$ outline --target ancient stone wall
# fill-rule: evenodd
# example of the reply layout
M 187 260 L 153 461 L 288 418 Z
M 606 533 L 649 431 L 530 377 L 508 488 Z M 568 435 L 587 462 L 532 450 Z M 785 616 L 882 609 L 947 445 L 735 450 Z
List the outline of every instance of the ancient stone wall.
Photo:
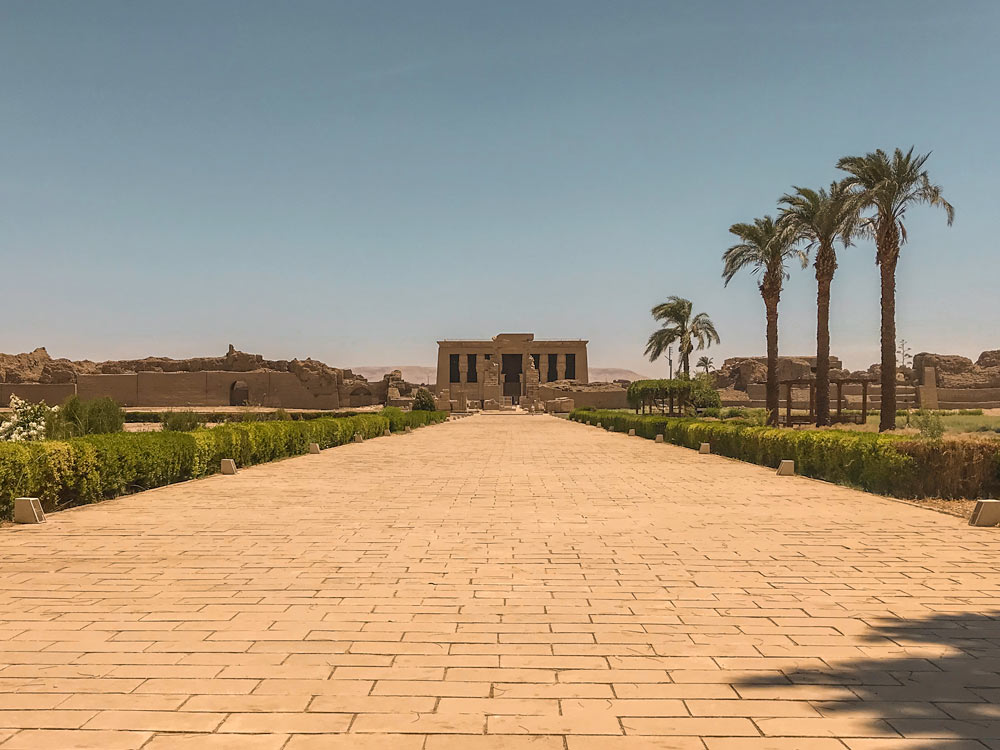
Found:
M 562 398 L 570 398 L 576 407 L 590 407 L 602 409 L 613 409 L 628 408 L 628 404 L 625 389 L 620 387 L 607 388 L 566 385 L 555 386 L 551 384 L 543 384 L 538 387 L 538 400 L 547 402 Z M 590 384 L 600 386 L 605 384 Z
M 0 408 L 7 408 L 12 395 L 29 402 L 36 403 L 42 401 L 51 406 L 58 404 L 76 393 L 76 385 L 71 383 L 62 384 L 15 383 L 5 384 L 0 384 Z
M 958 355 L 946 355 L 923 352 L 916 354 L 913 359 L 913 370 L 917 382 L 924 383 L 924 368 L 935 368 L 937 385 L 942 388 L 974 389 L 989 388 L 1000 388 L 1000 350 L 989 350 L 981 353 L 975 364 L 970 358 Z
M 178 360 L 158 357 L 95 363 L 88 360 L 51 359 L 44 348 L 18 355 L 0 354 L 0 408 L 4 407 L 14 391 L 28 400 L 55 404 L 76 392 L 82 398 L 110 397 L 125 406 L 190 406 L 201 407 L 243 404 L 290 408 L 333 409 L 385 404 L 391 386 L 400 395 L 411 396 L 414 388 L 404 381 L 398 371 L 386 375 L 382 380 L 371 383 L 347 370 L 333 368 L 314 360 L 266 360 L 260 355 L 241 352 L 230 346 L 226 356 Z

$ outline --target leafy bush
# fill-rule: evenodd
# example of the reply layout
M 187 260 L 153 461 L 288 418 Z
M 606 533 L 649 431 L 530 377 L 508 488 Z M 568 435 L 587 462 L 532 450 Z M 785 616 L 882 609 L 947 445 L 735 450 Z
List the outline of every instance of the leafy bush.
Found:
M 218 471 L 221 459 L 232 458 L 241 467 L 308 452 L 309 443 L 316 442 L 323 449 L 348 443 L 358 434 L 365 438 L 379 437 L 389 426 L 389 419 L 376 413 L 349 417 L 293 421 L 237 423 L 187 432 L 177 431 L 91 435 L 63 441 L 0 444 L 0 520 L 10 519 L 13 498 L 19 496 L 39 497 L 48 511 L 75 504 L 86 503 L 207 475 Z M 445 412 L 404 413 L 401 427 L 438 423 L 448 418 Z
M 162 423 L 164 431 L 177 432 L 189 432 L 203 426 L 198 415 L 192 412 L 184 411 L 168 412 L 163 415 Z
M 448 417 L 448 413 L 443 411 L 431 411 L 421 410 L 404 413 L 405 421 L 402 425 L 403 429 L 407 426 L 414 427 L 419 427 L 446 421 Z
M 410 424 L 406 414 L 400 409 L 396 407 L 384 407 L 379 413 L 389 420 L 389 429 L 393 432 L 398 432 L 403 431 L 408 424 Z
M 51 409 L 43 402 L 37 403 L 29 403 L 12 394 L 9 403 L 11 413 L 6 420 L 0 420 L 0 442 L 26 442 L 43 440 L 46 435 L 46 425 L 51 413 L 58 413 L 58 407 Z
M 918 414 L 913 417 L 913 422 L 923 438 L 938 440 L 944 435 L 945 429 L 942 418 L 938 414 L 930 413 Z
M 125 413 L 121 406 L 111 398 L 105 397 L 83 400 L 74 395 L 66 399 L 58 410 L 53 410 L 47 419 L 46 436 L 52 439 L 67 439 L 84 435 L 113 433 L 122 431 L 125 419 Z
M 426 388 L 420 388 L 415 395 L 412 411 L 436 411 L 436 406 L 433 395 Z
M 718 409 L 722 408 L 722 402 L 721 397 L 718 392 L 714 387 L 711 377 L 703 374 L 691 381 L 692 386 L 689 397 L 690 404 L 697 409 L 705 409 L 707 408 Z
M 634 428 L 637 435 L 652 439 L 660 432 L 668 442 L 696 449 L 702 441 L 711 443 L 713 453 L 775 468 L 782 459 L 794 459 L 797 472 L 803 475 L 897 497 L 988 497 L 1000 494 L 1000 445 L 995 442 L 913 440 L 904 437 L 854 431 L 824 430 L 791 430 L 752 425 L 746 422 L 708 422 L 694 419 L 636 415 L 618 411 L 575 411 L 569 416 L 573 420 L 590 424 L 601 422 L 603 426 L 621 433 Z
M 200 411 L 190 412 L 197 415 L 199 421 L 203 423 L 213 423 L 220 424 L 229 422 L 252 421 L 281 421 L 289 419 L 295 421 L 325 418 L 342 418 L 358 415 L 357 411 L 341 411 L 335 412 L 327 411 L 291 412 L 280 409 L 273 411 L 256 411 L 252 409 L 248 409 L 237 412 L 220 412 Z M 128 411 L 125 415 L 125 421 L 129 423 L 153 423 L 162 422 L 168 412 Z M 245 418 L 247 413 L 252 413 L 254 417 L 251 421 Z

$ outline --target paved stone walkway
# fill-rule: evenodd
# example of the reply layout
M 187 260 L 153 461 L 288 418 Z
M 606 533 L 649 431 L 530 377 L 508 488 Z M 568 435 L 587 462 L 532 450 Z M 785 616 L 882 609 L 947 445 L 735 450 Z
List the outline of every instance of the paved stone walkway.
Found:
M 44 526 L 0 529 L 0 750 L 92 749 L 399 750 L 636 750 L 863 750 L 1000 748 L 1000 531 L 967 527 L 961 519 L 732 461 L 545 417 L 485 415 L 371 441 L 57 514 Z

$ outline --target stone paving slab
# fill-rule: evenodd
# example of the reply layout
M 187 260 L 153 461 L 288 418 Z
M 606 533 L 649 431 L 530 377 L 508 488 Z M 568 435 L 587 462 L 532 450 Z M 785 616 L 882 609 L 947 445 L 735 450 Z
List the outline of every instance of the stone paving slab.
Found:
M 47 525 L 0 528 L 0 750 L 60 748 L 297 750 L 391 748 L 403 750 L 799 750 L 1000 749 L 1000 531 L 967 527 L 961 519 L 806 479 L 777 477 L 767 469 L 546 417 L 491 414 L 174 486 L 52 515 Z

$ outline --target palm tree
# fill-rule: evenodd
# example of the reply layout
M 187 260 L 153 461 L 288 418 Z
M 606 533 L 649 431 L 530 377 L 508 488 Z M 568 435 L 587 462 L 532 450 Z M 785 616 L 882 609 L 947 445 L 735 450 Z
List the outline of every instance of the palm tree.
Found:
M 701 356 L 697 363 L 697 367 L 702 368 L 707 376 L 708 376 L 713 365 L 713 359 L 706 356 Z
M 738 271 L 747 268 L 754 275 L 760 275 L 759 288 L 766 309 L 767 369 L 766 402 L 769 424 L 777 425 L 779 402 L 779 385 L 777 379 L 778 341 L 778 308 L 783 282 L 788 276 L 785 264 L 790 259 L 798 259 L 804 268 L 808 263 L 806 254 L 795 246 L 795 235 L 782 226 L 770 216 L 756 219 L 751 223 L 738 223 L 731 226 L 729 231 L 742 241 L 728 248 L 723 255 L 724 265 L 723 277 L 727 286 Z
M 667 301 L 652 308 L 651 313 L 655 320 L 663 324 L 660 328 L 653 332 L 648 339 L 645 353 L 651 362 L 659 358 L 670 345 L 677 342 L 679 347 L 680 368 L 688 377 L 690 373 L 689 359 L 696 342 L 698 351 L 710 347 L 712 343 L 719 344 L 720 340 L 713 323 L 707 314 L 702 312 L 692 316 L 692 301 L 676 296 L 669 296 Z
M 841 242 L 845 248 L 850 245 L 857 218 L 858 198 L 842 183 L 832 182 L 829 189 L 814 190 L 795 186 L 794 193 L 783 195 L 779 202 L 783 206 L 779 222 L 792 233 L 796 241 L 804 242 L 806 253 L 815 250 L 814 270 L 817 281 L 817 349 L 816 372 L 816 426 L 830 425 L 830 333 L 829 322 L 831 285 L 837 266 L 836 243 Z
M 906 153 L 897 148 L 891 157 L 880 149 L 862 156 L 841 157 L 836 166 L 849 174 L 844 181 L 849 188 L 856 192 L 861 210 L 873 209 L 872 215 L 860 219 L 860 229 L 876 241 L 876 260 L 881 276 L 881 380 L 880 431 L 895 429 L 896 387 L 895 276 L 901 246 L 908 238 L 903 220 L 907 209 L 916 203 L 944 208 L 949 227 L 954 219 L 954 208 L 942 197 L 942 188 L 931 183 L 923 167 L 930 154 L 914 155 L 912 146 Z

